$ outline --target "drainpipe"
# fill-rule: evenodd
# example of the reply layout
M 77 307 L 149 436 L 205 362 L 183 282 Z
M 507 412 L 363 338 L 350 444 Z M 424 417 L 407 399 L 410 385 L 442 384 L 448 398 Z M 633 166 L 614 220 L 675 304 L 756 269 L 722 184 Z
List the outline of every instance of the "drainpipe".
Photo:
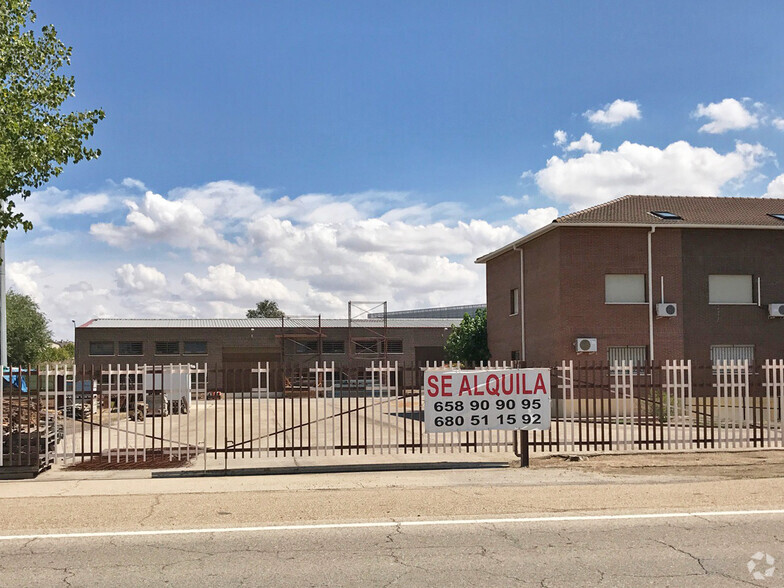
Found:
M 525 338 L 524 301 L 525 297 L 524 292 L 524 259 L 523 248 L 514 247 L 513 250 L 519 250 L 520 254 L 520 282 L 518 302 L 519 307 L 518 310 L 520 318 L 521 328 L 521 338 L 520 361 L 526 361 Z
M 652 234 L 656 231 L 656 226 L 651 226 L 647 236 L 648 275 L 648 291 L 649 331 L 649 363 L 653 365 L 654 357 L 654 315 L 653 308 L 652 285 L 653 274 L 652 261 Z

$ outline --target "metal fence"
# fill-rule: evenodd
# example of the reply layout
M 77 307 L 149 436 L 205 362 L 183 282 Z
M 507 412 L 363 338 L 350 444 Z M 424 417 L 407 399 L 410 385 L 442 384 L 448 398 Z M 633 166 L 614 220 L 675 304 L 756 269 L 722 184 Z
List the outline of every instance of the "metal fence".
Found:
M 202 364 L 25 367 L 7 370 L 0 389 L 3 436 L 0 468 L 40 469 L 54 462 L 68 465 L 99 464 L 105 467 L 187 461 L 195 458 L 233 460 L 252 458 L 403 453 L 520 452 L 519 435 L 509 431 L 427 433 L 424 429 L 422 391 L 425 366 L 373 361 L 364 368 L 323 363 L 309 368 L 264 363 L 248 369 L 218 369 Z M 527 434 L 527 449 L 541 452 L 630 451 L 784 446 L 781 408 L 784 403 L 784 360 L 770 360 L 763 363 L 721 362 L 711 366 L 693 366 L 690 361 L 669 361 L 652 367 L 628 362 L 610 364 L 565 362 L 552 368 L 551 428 Z M 513 367 L 499 362 L 491 367 Z

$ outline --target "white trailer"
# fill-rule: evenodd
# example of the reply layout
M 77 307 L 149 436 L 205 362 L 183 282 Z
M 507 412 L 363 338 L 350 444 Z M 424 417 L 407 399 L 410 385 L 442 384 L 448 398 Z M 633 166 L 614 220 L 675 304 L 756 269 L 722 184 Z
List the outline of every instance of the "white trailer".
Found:
M 168 402 L 169 412 L 189 412 L 191 405 L 191 380 L 188 366 L 173 365 L 153 368 L 149 367 L 144 377 L 144 390 L 148 395 L 153 392 L 158 393 L 163 392 Z

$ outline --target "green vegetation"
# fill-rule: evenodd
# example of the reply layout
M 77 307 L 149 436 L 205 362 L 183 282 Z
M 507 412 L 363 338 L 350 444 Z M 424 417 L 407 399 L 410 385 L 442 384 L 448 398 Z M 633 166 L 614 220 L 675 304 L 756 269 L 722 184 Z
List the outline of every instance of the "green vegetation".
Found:
M 61 341 L 59 342 L 53 342 L 42 352 L 37 361 L 39 363 L 46 363 L 73 362 L 75 356 L 74 351 L 74 343 L 69 341 Z M 56 343 L 56 347 L 52 345 Z
M 7 308 L 8 330 L 7 334 L 8 350 L 8 361 L 10 365 L 21 365 L 37 363 L 51 343 L 51 332 L 49 328 L 49 322 L 31 297 L 17 293 L 12 290 L 7 293 Z
M 52 341 L 48 320 L 31 297 L 11 290 L 7 293 L 8 343 L 8 365 L 17 366 L 73 361 L 74 355 L 74 343 L 66 341 L 58 342 Z
M 474 315 L 465 314 L 459 326 L 453 325 L 453 329 L 448 338 L 445 347 L 446 360 L 468 363 L 476 363 L 489 360 L 490 356 L 487 340 L 487 318 L 486 309 L 478 309 Z
M 257 303 L 256 308 L 248 310 L 246 314 L 246 318 L 280 318 L 285 316 L 284 312 L 280 310 L 276 302 L 266 299 L 265 300 Z
M 55 28 L 50 25 L 44 26 L 37 35 L 31 28 L 37 17 L 30 7 L 30 0 L 3 0 L 0 4 L 0 113 L 2 120 L 0 127 L 0 241 L 5 241 L 9 230 L 20 226 L 26 231 L 32 229 L 32 223 L 15 210 L 14 198 L 27 198 L 33 189 L 37 189 L 62 172 L 65 165 L 98 157 L 101 150 L 85 148 L 84 143 L 93 133 L 95 124 L 104 117 L 104 111 L 62 112 L 61 107 L 68 98 L 74 95 L 75 79 L 60 73 L 61 68 L 70 64 L 72 49 L 58 39 Z

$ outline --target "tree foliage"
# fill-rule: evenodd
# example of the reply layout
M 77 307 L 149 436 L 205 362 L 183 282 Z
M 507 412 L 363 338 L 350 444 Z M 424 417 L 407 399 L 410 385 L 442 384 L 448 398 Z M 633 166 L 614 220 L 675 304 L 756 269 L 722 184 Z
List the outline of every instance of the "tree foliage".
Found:
M 32 228 L 32 223 L 15 210 L 14 197 L 27 198 L 33 189 L 41 187 L 53 176 L 58 176 L 66 164 L 92 159 L 100 155 L 100 150 L 85 147 L 84 142 L 91 136 L 98 121 L 104 118 L 104 112 L 98 109 L 79 112 L 62 112 L 61 105 L 74 94 L 75 82 L 73 77 L 60 74 L 61 68 L 69 65 L 72 49 L 58 39 L 55 28 L 50 25 L 42 27 L 38 35 L 31 28 L 37 17 L 30 7 L 30 0 L 0 0 L 0 240 L 5 240 L 9 230 L 21 226 L 26 232 Z
M 36 363 L 46 363 L 69 362 L 73 362 L 75 355 L 75 347 L 73 342 L 67 341 L 65 342 L 58 342 L 57 346 L 49 345 L 39 356 L 36 361 Z
M 31 297 L 10 290 L 7 294 L 7 311 L 8 329 L 7 333 L 8 353 L 8 361 L 10 365 L 17 365 L 34 364 L 38 362 L 51 343 L 51 333 L 48 320 Z
M 445 345 L 446 360 L 472 363 L 489 360 L 490 356 L 487 339 L 487 318 L 486 309 L 477 309 L 474 315 L 466 313 L 458 326 L 454 325 Z
M 257 303 L 256 308 L 247 310 L 246 318 L 280 318 L 285 316 L 284 312 L 280 310 L 276 302 L 266 299 Z

